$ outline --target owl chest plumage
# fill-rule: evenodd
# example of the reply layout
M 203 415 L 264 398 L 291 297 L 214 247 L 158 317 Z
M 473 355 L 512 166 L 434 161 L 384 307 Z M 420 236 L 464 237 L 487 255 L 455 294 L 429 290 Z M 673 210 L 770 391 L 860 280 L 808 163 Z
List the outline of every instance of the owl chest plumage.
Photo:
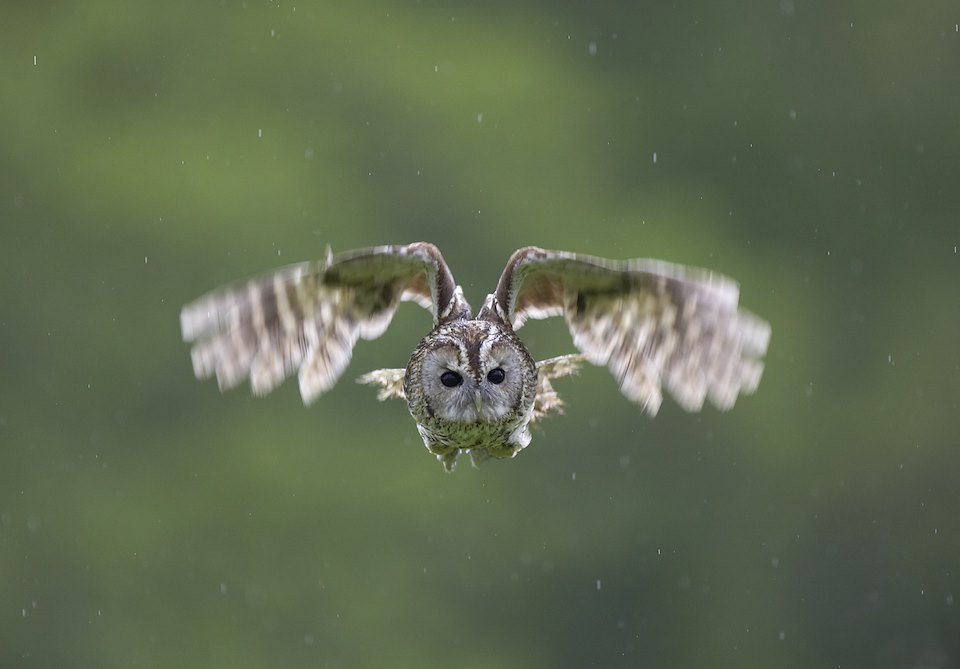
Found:
M 511 458 L 530 442 L 528 425 L 532 417 L 537 383 L 536 365 L 526 348 L 508 325 L 491 321 L 463 319 L 439 325 L 422 340 L 410 358 L 404 377 L 404 389 L 409 409 L 427 448 L 445 463 L 452 463 L 460 452 L 469 452 L 475 460 L 487 457 Z M 440 380 L 447 373 L 461 378 L 458 384 L 447 388 Z

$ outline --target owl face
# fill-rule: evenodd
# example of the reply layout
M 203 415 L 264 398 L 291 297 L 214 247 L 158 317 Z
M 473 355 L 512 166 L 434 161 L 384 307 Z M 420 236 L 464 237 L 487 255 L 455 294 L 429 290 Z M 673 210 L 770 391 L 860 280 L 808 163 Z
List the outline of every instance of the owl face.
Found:
M 512 338 L 504 337 L 492 324 L 473 321 L 466 327 L 456 327 L 457 331 L 428 337 L 424 342 L 418 373 L 412 374 L 412 384 L 419 384 L 428 413 L 445 420 L 463 423 L 495 423 L 515 414 L 525 397 L 524 384 L 529 380 L 532 361 L 520 351 Z

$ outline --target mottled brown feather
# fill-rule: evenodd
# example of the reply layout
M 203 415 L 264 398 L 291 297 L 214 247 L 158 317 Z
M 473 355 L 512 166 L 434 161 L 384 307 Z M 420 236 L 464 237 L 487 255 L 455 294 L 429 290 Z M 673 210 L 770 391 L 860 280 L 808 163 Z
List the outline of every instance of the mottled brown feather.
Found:
M 291 374 L 298 371 L 301 394 L 307 404 L 334 385 L 350 361 L 354 344 L 359 338 L 372 339 L 380 336 L 389 324 L 400 301 L 412 301 L 431 310 L 435 323 L 458 295 L 456 284 L 438 249 L 431 244 L 420 243 L 403 246 L 385 246 L 351 251 L 318 261 L 297 264 L 213 292 L 184 307 L 180 315 L 184 341 L 194 342 L 192 356 L 195 373 L 200 379 L 215 375 L 222 389 L 233 387 L 248 377 L 255 394 L 268 393 Z
M 769 324 L 745 310 L 739 309 L 737 283 L 711 271 L 652 260 L 613 261 L 594 257 L 528 247 L 513 253 L 498 283 L 496 298 L 505 319 L 518 329 L 526 319 L 564 315 L 576 346 L 591 363 L 609 367 L 624 394 L 654 416 L 662 401 L 661 387 L 665 387 L 683 408 L 698 411 L 707 397 L 720 409 L 731 408 L 738 394 L 752 394 L 759 382 L 770 334 Z

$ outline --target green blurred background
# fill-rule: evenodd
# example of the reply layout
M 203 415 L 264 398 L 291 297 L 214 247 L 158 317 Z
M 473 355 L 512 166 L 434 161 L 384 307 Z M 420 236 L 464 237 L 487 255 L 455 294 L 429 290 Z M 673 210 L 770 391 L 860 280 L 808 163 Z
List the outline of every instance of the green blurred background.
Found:
M 955 1 L 905 2 L 526 2 L 31 2 L 7 1 L 0 12 L 0 291 L 0 667 L 960 667 L 960 352 L 960 12 Z M 741 280 L 743 305 L 771 320 L 773 336 L 761 389 L 728 413 L 685 414 L 669 400 L 652 421 L 621 397 L 609 373 L 595 368 L 557 386 L 569 404 L 516 460 L 446 473 L 425 450 L 402 403 L 377 404 L 374 392 L 349 380 L 372 368 L 401 366 L 430 323 L 428 313 L 406 305 L 381 341 L 360 343 L 344 382 L 307 410 L 290 382 L 264 400 L 196 381 L 179 330 L 180 305 L 220 284 L 334 250 L 417 240 L 438 243 L 475 307 L 492 287 L 511 250 L 527 243 L 612 257 L 653 257 L 714 268 Z M 572 351 L 562 321 L 530 323 L 523 333 L 538 358 Z

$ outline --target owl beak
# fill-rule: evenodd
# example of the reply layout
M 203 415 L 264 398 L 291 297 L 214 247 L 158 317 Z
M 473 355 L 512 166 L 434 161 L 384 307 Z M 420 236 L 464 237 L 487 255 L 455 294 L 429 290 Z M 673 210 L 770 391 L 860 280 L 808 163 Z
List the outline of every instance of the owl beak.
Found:
M 480 391 L 476 390 L 474 394 L 473 402 L 477 413 L 479 415 L 481 410 L 482 404 L 482 400 Z

